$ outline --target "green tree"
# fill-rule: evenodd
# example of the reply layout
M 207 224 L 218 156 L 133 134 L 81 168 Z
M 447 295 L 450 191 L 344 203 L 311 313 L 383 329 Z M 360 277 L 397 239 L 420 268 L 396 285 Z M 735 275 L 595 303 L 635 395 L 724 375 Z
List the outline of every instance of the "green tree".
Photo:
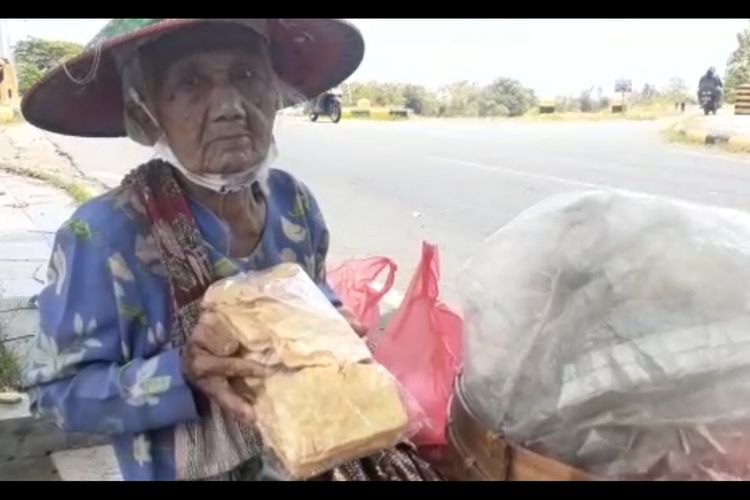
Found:
M 351 100 L 350 105 L 356 105 L 357 102 L 362 99 L 366 99 L 372 101 L 374 96 L 373 83 L 375 82 L 351 82 L 349 86 L 351 93 Z
M 579 108 L 581 112 L 592 112 L 596 110 L 595 100 L 592 96 L 593 88 L 589 88 L 582 91 L 579 97 Z
M 422 86 L 410 84 L 405 84 L 402 90 L 402 97 L 405 107 L 413 110 L 415 114 L 427 116 L 434 116 L 437 111 L 437 100 L 434 94 Z
M 564 96 L 557 96 L 555 99 L 555 110 L 558 112 L 576 112 L 580 111 L 580 97 Z
M 403 93 L 404 85 L 395 83 L 382 83 L 371 81 L 369 82 L 355 82 L 350 84 L 353 103 L 354 104 L 361 99 L 367 99 L 375 106 L 400 106 L 404 105 L 404 98 Z
M 404 84 L 388 83 L 384 85 L 383 92 L 383 106 L 393 106 L 402 107 L 405 105 L 404 90 Z
M 595 105 L 598 110 L 609 109 L 610 105 L 610 101 L 609 97 L 605 95 L 603 90 L 601 86 L 596 87 L 595 100 Z
M 725 78 L 725 88 L 726 98 L 728 102 L 734 102 L 734 97 L 735 90 L 738 85 L 750 83 L 750 27 L 737 34 L 737 40 L 738 46 L 729 58 Z
M 671 102 L 678 102 L 685 101 L 689 97 L 690 93 L 688 88 L 684 80 L 677 77 L 673 77 L 670 81 L 664 93 L 666 98 Z
M 34 66 L 21 64 L 17 66 L 17 72 L 19 93 L 24 95 L 26 91 L 32 87 L 34 83 L 41 79 L 45 72 Z
M 646 83 L 643 88 L 639 94 L 634 93 L 634 101 L 640 104 L 649 104 L 659 97 L 659 93 L 655 85 Z
M 352 82 L 349 86 L 352 98 L 350 104 L 354 104 L 361 99 L 367 99 L 375 106 L 402 106 L 412 109 L 417 115 L 454 117 L 452 116 L 477 117 L 506 116 L 520 116 L 530 109 L 536 102 L 534 92 L 516 80 L 505 78 L 499 78 L 489 85 L 483 87 L 474 82 L 464 81 L 455 82 L 442 88 L 437 94 L 420 85 L 396 83 L 362 82 Z
M 17 43 L 13 49 L 18 72 L 19 92 L 24 93 L 48 71 L 63 62 L 83 52 L 83 46 L 72 42 L 47 40 L 31 37 Z
M 442 89 L 444 115 L 449 117 L 458 116 L 479 116 L 479 103 L 481 88 L 477 83 L 466 81 L 460 81 L 448 85 Z
M 536 102 L 536 96 L 532 90 L 523 86 L 519 81 L 509 78 L 498 78 L 482 90 L 482 96 L 480 108 L 480 116 L 520 116 L 527 112 Z

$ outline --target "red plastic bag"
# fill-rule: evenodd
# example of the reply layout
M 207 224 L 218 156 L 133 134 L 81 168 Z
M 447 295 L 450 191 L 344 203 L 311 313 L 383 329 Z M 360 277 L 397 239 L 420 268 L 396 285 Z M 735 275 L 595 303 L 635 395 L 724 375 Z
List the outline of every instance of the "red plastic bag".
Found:
M 420 405 L 431 424 L 418 433 L 412 441 L 418 446 L 444 445 L 449 401 L 453 390 L 454 379 L 459 370 L 462 358 L 462 318 L 439 300 L 439 252 L 435 245 L 424 243 L 422 259 L 406 293 L 403 303 L 388 324 L 374 351 L 374 358 L 388 368 Z
M 378 329 L 380 320 L 380 311 L 379 304 L 382 298 L 389 292 L 393 285 L 397 268 L 395 262 L 385 257 L 371 257 L 369 258 L 348 260 L 338 266 L 327 271 L 327 281 L 342 301 L 345 307 L 349 309 L 361 323 L 368 327 L 371 334 Z M 381 290 L 376 290 L 373 286 L 383 271 L 388 271 Z

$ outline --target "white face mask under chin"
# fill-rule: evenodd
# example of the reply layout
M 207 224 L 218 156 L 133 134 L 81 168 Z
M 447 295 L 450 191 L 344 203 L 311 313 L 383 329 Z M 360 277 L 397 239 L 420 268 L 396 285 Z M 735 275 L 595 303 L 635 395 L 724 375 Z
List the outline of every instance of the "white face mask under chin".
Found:
M 251 188 L 253 184 L 258 183 L 263 191 L 267 193 L 266 180 L 268 169 L 278 156 L 276 145 L 273 140 L 265 158 L 253 166 L 248 171 L 228 174 L 199 174 L 187 170 L 176 157 L 163 135 L 154 146 L 154 154 L 153 158 L 163 160 L 171 165 L 184 175 L 187 179 L 195 184 L 220 194 L 226 194 L 240 191 Z

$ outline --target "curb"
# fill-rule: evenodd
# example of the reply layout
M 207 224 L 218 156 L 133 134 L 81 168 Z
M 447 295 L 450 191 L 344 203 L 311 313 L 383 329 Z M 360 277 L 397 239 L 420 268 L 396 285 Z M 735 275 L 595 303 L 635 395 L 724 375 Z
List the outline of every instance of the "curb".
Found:
M 78 204 L 80 204 L 109 190 L 107 185 L 94 176 L 88 175 L 78 167 L 71 155 L 65 151 L 51 138 L 49 134 L 33 127 L 23 120 L 18 127 L 31 127 L 30 136 L 22 138 L 20 145 L 18 138 L 4 132 L 5 126 L 0 131 L 0 136 L 4 137 L 8 147 L 13 148 L 16 154 L 15 159 L 0 163 L 0 172 L 41 181 L 63 191 Z M 33 144 L 42 142 L 48 144 L 52 151 L 41 151 L 42 154 L 51 155 L 58 160 L 68 164 L 50 168 L 45 166 L 44 157 L 39 155 L 33 156 L 31 160 L 34 166 L 28 167 L 21 156 L 23 150 Z M 0 105 L 0 111 L 4 108 Z
M 707 130 L 691 129 L 687 128 L 683 125 L 677 125 L 674 130 L 678 135 L 686 138 L 691 142 L 696 142 L 708 145 L 726 145 L 742 149 L 746 148 L 750 150 L 750 136 L 746 135 L 734 135 L 727 133 Z
M 0 172 L 19 177 L 41 181 L 50 186 L 62 191 L 75 202 L 79 205 L 92 198 L 97 196 L 102 193 L 93 190 L 85 184 L 68 181 L 64 176 L 54 173 L 48 172 L 42 169 L 36 169 L 21 167 L 10 166 L 5 164 L 0 164 Z M 84 180 L 91 182 L 91 178 L 83 177 Z
M 55 452 L 105 444 L 110 441 L 105 436 L 71 433 L 67 433 L 62 430 L 51 419 L 40 419 L 30 415 L 28 398 L 24 395 L 23 401 L 17 404 L 0 406 L 0 476 L 2 476 L 3 464 L 22 459 L 27 459 L 48 456 Z

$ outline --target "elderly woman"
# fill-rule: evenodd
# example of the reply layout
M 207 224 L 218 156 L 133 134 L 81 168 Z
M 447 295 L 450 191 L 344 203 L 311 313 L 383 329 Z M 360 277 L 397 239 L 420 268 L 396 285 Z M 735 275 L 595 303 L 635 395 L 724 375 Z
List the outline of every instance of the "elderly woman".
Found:
M 89 137 L 126 136 L 154 148 L 154 159 L 132 171 L 120 187 L 81 206 L 56 236 L 47 285 L 39 297 L 42 331 L 24 374 L 32 396 L 32 407 L 39 415 L 51 415 L 67 431 L 111 434 L 125 480 L 219 479 L 248 480 L 263 478 L 259 436 L 255 433 L 252 407 L 229 385 L 232 377 L 263 377 L 262 367 L 237 356 L 238 343 L 222 337 L 200 320 L 198 306 L 205 289 L 214 281 L 242 270 L 267 268 L 283 261 L 300 263 L 337 308 L 342 306 L 324 279 L 329 234 L 316 200 L 306 186 L 284 171 L 269 168 L 276 156 L 273 133 L 275 113 L 298 96 L 310 98 L 343 81 L 361 62 L 364 45 L 358 30 L 345 22 L 330 20 L 197 20 L 117 19 L 108 24 L 82 56 L 51 72 L 24 97 L 23 112 L 30 123 L 53 132 Z M 434 472 L 405 446 L 336 468 L 323 478 L 344 480 L 435 479 Z M 360 335 L 364 329 L 349 319 Z

